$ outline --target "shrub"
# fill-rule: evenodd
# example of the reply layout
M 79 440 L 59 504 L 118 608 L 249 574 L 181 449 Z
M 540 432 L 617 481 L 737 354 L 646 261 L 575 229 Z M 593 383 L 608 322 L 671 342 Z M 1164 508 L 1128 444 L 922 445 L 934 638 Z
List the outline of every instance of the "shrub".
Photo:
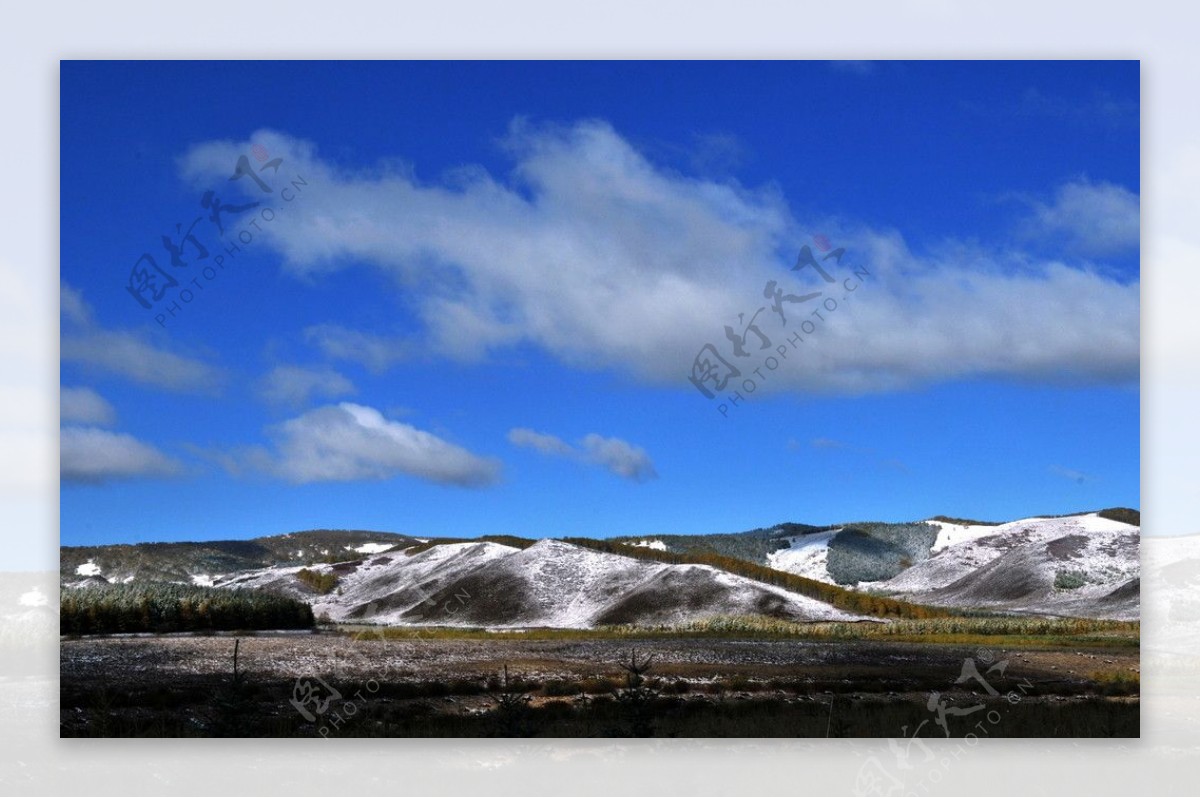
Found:
M 302 568 L 296 574 L 296 578 L 301 582 L 319 594 L 326 594 L 330 592 L 337 586 L 338 578 L 336 574 L 331 571 L 327 572 L 323 571 L 316 571 L 306 568 Z
M 581 691 L 590 695 L 610 693 L 618 687 L 617 682 L 607 677 L 591 677 L 583 681 L 581 685 Z
M 144 583 L 140 584 L 95 586 L 60 590 L 60 629 L 63 634 L 93 634 L 135 632 L 156 632 L 311 628 L 314 623 L 312 608 L 304 602 L 265 591 L 206 588 L 170 583 Z
M 929 520 L 964 526 L 999 526 L 1001 522 L 987 521 L 959 518 L 942 515 L 938 515 Z
M 1137 695 L 1140 691 L 1140 675 L 1134 672 L 1118 671 L 1099 671 L 1088 674 L 1088 678 L 1095 683 L 1099 692 L 1103 695 L 1115 696 L 1126 695 Z
M 1140 527 L 1140 512 L 1129 508 L 1110 508 L 1098 511 L 1097 515 L 1103 518 Z
M 576 695 L 581 692 L 581 686 L 577 683 L 568 680 L 554 679 L 546 682 L 543 686 L 543 693 L 547 696 L 567 696 Z
M 1081 587 L 1087 583 L 1086 577 L 1082 572 L 1076 571 L 1060 571 L 1055 574 L 1054 587 L 1058 589 L 1067 590 L 1073 590 Z

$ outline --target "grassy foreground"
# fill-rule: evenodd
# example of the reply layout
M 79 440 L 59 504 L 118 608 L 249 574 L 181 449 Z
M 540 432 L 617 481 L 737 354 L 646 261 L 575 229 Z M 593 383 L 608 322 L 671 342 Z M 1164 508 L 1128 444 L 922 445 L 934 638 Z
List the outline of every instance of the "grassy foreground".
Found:
M 341 630 L 356 638 L 466 640 L 516 638 L 532 640 L 703 638 L 797 639 L 818 641 L 867 640 L 955 645 L 981 645 L 1011 647 L 1100 647 L 1139 648 L 1140 622 L 1063 618 L 1009 617 L 966 617 L 894 620 L 889 622 L 835 622 L 801 623 L 760 616 L 718 616 L 681 625 L 652 627 L 612 626 L 593 629 L 558 629 L 492 630 L 476 628 L 342 626 Z

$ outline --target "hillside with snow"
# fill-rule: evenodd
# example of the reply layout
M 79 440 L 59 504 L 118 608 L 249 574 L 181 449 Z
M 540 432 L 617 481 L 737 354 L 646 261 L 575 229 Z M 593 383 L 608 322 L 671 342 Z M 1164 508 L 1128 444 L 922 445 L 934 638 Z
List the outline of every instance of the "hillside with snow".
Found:
M 335 621 L 410 625 L 583 628 L 616 624 L 673 624 L 718 615 L 758 614 L 801 621 L 858 620 L 856 616 L 816 600 L 704 565 L 662 563 L 596 551 L 560 541 L 543 540 L 523 549 L 491 542 L 449 543 L 434 546 L 411 556 L 399 552 L 346 564 L 313 566 L 313 570 L 337 574 L 337 590 L 317 596 L 295 577 L 300 568 L 271 568 L 235 576 L 217 586 L 271 589 L 311 601 L 315 612 Z
M 794 583 L 786 588 L 723 570 L 740 560 L 838 587 L 930 606 L 1015 613 L 1136 620 L 1140 609 L 1139 522 L 1136 512 L 1115 510 L 1058 517 L 1033 517 L 1000 524 L 970 523 L 941 518 L 907 524 L 861 523 L 829 527 L 787 524 L 740 533 L 616 538 L 599 548 L 567 541 L 512 538 L 425 540 L 391 533 L 319 530 L 249 540 L 63 548 L 60 578 L 65 587 L 159 581 L 220 588 L 273 590 L 303 600 L 331 621 L 373 624 L 580 628 L 619 624 L 678 624 L 716 615 L 763 615 L 800 621 L 851 620 L 858 618 L 808 595 L 832 596 Z
M 938 530 L 926 556 L 889 579 L 856 582 L 855 588 L 931 605 L 1054 615 L 1132 619 L 1138 618 L 1139 555 L 1140 527 L 1088 513 L 1058 518 L 1029 518 L 997 525 L 961 524 L 938 520 L 924 522 Z M 788 537 L 787 546 L 767 555 L 768 566 L 825 582 L 837 582 L 829 567 L 830 550 L 844 529 Z
M 252 569 L 288 563 L 305 564 L 316 560 L 337 561 L 385 551 L 400 546 L 416 544 L 420 539 L 394 533 L 351 530 L 312 530 L 244 540 L 123 544 L 96 546 L 62 547 L 60 551 L 60 578 L 63 584 L 79 585 L 147 581 L 182 582 L 208 587 L 226 576 Z

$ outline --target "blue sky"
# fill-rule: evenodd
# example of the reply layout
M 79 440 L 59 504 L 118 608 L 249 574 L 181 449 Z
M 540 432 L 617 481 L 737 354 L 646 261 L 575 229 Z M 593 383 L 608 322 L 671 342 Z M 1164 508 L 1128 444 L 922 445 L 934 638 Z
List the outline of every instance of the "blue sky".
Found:
M 254 537 L 308 528 L 366 528 L 429 535 L 636 535 L 729 532 L 785 521 L 911 520 L 941 513 L 993 520 L 1139 503 L 1139 68 L 1136 62 L 573 63 L 63 62 L 61 79 L 62 543 Z M 743 373 L 707 398 L 687 379 L 706 343 Z M 178 284 L 144 307 L 128 291 L 131 270 L 145 252 Z M 758 311 L 768 349 L 750 332 L 740 359 L 723 330 Z M 160 241 L 195 221 L 196 246 L 184 244 L 176 267 Z M 223 215 L 223 238 L 200 203 L 210 190 L 227 206 L 260 205 Z M 763 293 L 770 280 L 790 296 L 822 295 L 783 305 L 785 327 Z M 803 246 L 820 259 L 834 282 L 795 264 Z M 233 174 L 240 156 L 268 190 Z M 732 396 L 757 366 L 752 395 Z M 808 320 L 802 345 L 785 343 Z

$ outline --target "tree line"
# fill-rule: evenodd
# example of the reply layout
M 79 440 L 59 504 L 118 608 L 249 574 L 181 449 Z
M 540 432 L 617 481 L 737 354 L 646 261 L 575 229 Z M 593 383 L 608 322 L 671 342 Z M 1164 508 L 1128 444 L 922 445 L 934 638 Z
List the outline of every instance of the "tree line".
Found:
M 60 591 L 60 633 L 72 634 L 278 629 L 305 629 L 314 626 L 314 617 L 310 606 L 304 602 L 265 591 L 208 588 L 170 583 L 145 583 L 141 584 L 94 586 L 79 588 L 65 588 Z
M 674 564 L 692 564 L 709 565 L 763 583 L 779 587 L 823 602 L 852 613 L 888 618 L 908 618 L 917 619 L 955 616 L 952 611 L 854 591 L 728 556 L 713 554 L 681 554 L 644 547 L 637 547 L 606 540 L 596 540 L 585 538 L 564 538 L 566 542 L 603 552 Z

